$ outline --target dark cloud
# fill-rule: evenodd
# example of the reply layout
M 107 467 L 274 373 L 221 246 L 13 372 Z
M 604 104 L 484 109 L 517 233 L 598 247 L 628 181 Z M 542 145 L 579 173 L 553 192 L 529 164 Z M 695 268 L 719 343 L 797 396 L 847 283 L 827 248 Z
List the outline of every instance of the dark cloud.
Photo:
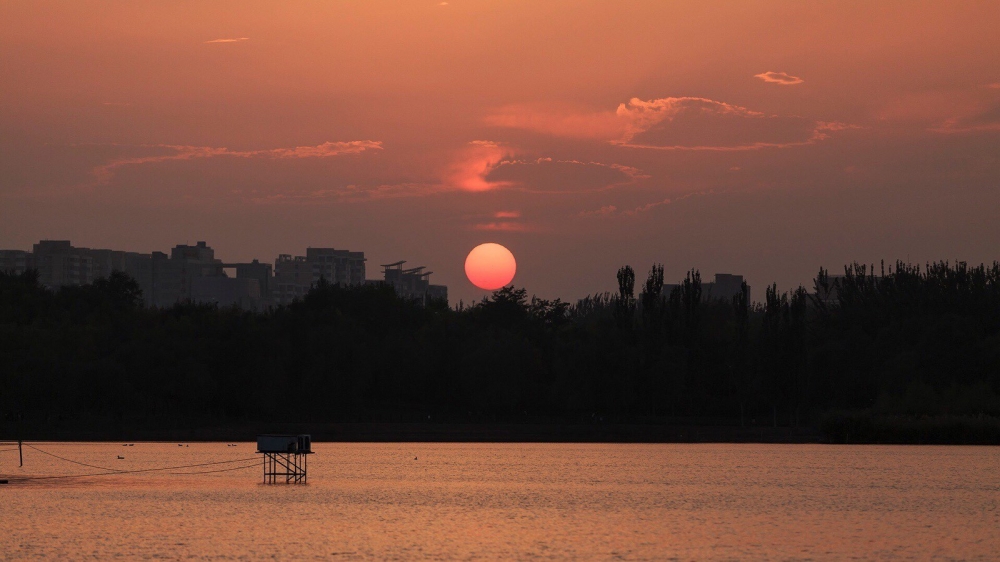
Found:
M 487 181 L 504 183 L 513 188 L 531 192 L 544 192 L 548 193 L 596 191 L 629 184 L 645 177 L 638 169 L 627 166 L 570 160 L 556 160 L 549 158 L 541 158 L 534 160 L 504 160 L 495 165 L 486 176 Z

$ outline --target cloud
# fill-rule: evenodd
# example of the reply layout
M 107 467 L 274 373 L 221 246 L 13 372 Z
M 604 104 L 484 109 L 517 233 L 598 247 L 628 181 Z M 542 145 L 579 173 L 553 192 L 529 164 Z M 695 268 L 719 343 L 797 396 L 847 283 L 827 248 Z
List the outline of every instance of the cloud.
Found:
M 505 128 L 526 130 L 559 137 L 607 140 L 618 138 L 625 132 L 626 122 L 612 112 L 607 111 L 599 112 L 576 110 L 572 108 L 531 105 L 508 105 L 497 109 L 483 120 L 487 125 Z
M 241 37 L 239 38 L 223 38 L 206 41 L 203 43 L 209 44 L 232 43 L 247 41 L 250 39 L 247 37 Z
M 685 96 L 645 100 L 634 98 L 620 104 L 614 112 L 599 112 L 529 106 L 504 106 L 483 119 L 489 125 L 530 131 L 559 137 L 602 140 L 621 147 L 682 151 L 742 151 L 810 145 L 828 138 L 830 133 L 858 127 L 816 121 L 802 117 L 770 115 L 741 106 L 707 98 Z
M 609 205 L 603 206 L 600 209 L 588 211 L 581 211 L 579 214 L 580 217 L 607 216 L 612 215 L 617 211 L 617 207 L 613 205 Z
M 262 205 L 287 204 L 312 204 L 336 201 L 346 201 L 355 202 L 427 196 L 447 191 L 438 185 L 419 183 L 403 183 L 399 184 L 385 184 L 368 187 L 355 184 L 304 191 L 294 192 L 270 193 L 263 194 L 254 192 L 246 193 L 238 191 L 233 194 L 240 196 L 252 203 Z
M 493 166 L 486 177 L 488 181 L 501 183 L 511 188 L 533 193 L 558 193 L 599 191 L 630 184 L 649 177 L 636 168 L 617 164 L 606 164 L 598 162 L 585 162 L 573 160 L 555 160 L 551 158 L 538 158 L 534 160 L 503 160 Z
M 458 154 L 456 159 L 449 165 L 449 169 L 446 174 L 446 183 L 459 189 L 472 192 L 482 192 L 504 187 L 510 184 L 502 181 L 495 181 L 486 179 L 492 170 L 505 158 L 511 154 L 511 149 L 492 141 L 477 140 L 471 142 L 462 150 Z
M 224 147 L 216 147 L 173 145 L 146 145 L 142 147 L 167 154 L 160 154 L 116 159 L 95 168 L 91 171 L 100 185 L 109 183 L 118 169 L 124 166 L 135 166 L 154 163 L 221 157 L 276 159 L 323 158 L 348 154 L 358 154 L 367 150 L 382 150 L 382 141 L 363 140 L 365 141 L 327 142 L 314 146 L 243 151 L 232 151 Z
M 521 222 L 503 221 L 497 221 L 499 222 L 481 223 L 470 226 L 472 230 L 481 231 L 521 232 L 528 232 L 537 231 L 536 227 Z
M 990 89 L 1000 89 L 1000 82 L 995 82 L 997 83 L 993 83 L 985 85 L 984 87 Z
M 628 216 L 633 216 L 650 210 L 657 207 L 670 204 L 674 201 L 669 198 L 667 198 L 662 200 L 649 203 L 633 209 L 629 211 L 625 211 L 621 214 Z
M 626 216 L 635 216 L 649 211 L 655 208 L 680 202 L 693 197 L 715 194 L 715 190 L 705 190 L 688 193 L 674 198 L 666 198 L 641 205 L 632 209 L 620 210 L 614 205 L 603 206 L 597 210 L 579 212 L 579 216 L 584 218 L 595 217 Z
M 499 211 L 493 214 L 494 218 L 501 219 L 512 219 L 512 218 L 516 219 L 521 217 L 521 213 L 518 211 Z
M 781 85 L 796 85 L 805 82 L 802 78 L 790 75 L 784 72 L 777 72 L 769 71 L 763 73 L 754 75 L 754 77 L 758 78 L 768 83 L 773 83 Z
M 624 147 L 674 151 L 709 151 L 728 152 L 757 150 L 769 148 L 785 148 L 810 145 L 830 137 L 829 133 L 860 128 L 846 123 L 817 121 L 799 117 L 769 115 L 740 106 L 705 98 L 681 97 L 645 101 L 634 98 L 627 104 L 620 105 L 616 113 L 629 121 L 629 127 L 622 139 L 612 143 Z

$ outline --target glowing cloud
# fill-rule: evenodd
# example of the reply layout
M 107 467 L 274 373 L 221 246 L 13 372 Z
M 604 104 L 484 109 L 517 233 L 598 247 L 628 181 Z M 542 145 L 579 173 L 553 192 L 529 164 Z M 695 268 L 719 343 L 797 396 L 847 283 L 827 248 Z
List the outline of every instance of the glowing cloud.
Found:
M 314 146 L 243 151 L 232 151 L 224 147 L 187 146 L 183 145 L 145 145 L 149 149 L 165 150 L 171 153 L 113 160 L 92 170 L 93 174 L 102 185 L 109 182 L 118 168 L 129 165 L 138 165 L 203 158 L 222 157 L 283 159 L 308 158 L 324 158 L 347 154 L 355 154 L 374 149 L 381 150 L 383 144 L 379 141 L 363 140 L 365 141 L 327 142 Z
M 805 82 L 802 78 L 782 72 L 777 72 L 770 71 L 754 75 L 754 77 L 758 78 L 768 83 L 772 83 L 782 85 L 796 85 Z
M 247 41 L 250 39 L 247 37 L 242 37 L 240 38 L 223 38 L 206 41 L 203 43 L 209 44 L 232 43 Z
M 491 190 L 509 185 L 509 182 L 497 181 L 487 181 L 487 177 L 494 168 L 505 158 L 509 156 L 511 150 L 491 141 L 477 140 L 469 143 L 466 148 L 461 151 L 449 167 L 446 177 L 449 184 L 463 190 L 473 192 L 481 192 Z
M 570 108 L 526 105 L 510 105 L 499 108 L 483 119 L 489 126 L 526 130 L 561 137 L 605 140 L 619 138 L 625 131 L 626 122 L 610 111 L 598 112 L 577 111 Z

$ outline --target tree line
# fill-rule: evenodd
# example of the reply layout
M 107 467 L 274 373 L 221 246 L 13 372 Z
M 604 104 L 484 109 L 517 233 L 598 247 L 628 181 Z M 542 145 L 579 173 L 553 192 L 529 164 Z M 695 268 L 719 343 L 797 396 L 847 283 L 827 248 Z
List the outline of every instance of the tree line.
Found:
M 37 273 L 0 274 L 0 417 L 77 423 L 72 420 L 97 420 L 140 427 L 171 426 L 185 420 L 216 423 L 248 421 L 386 422 L 695 423 L 741 426 L 829 426 L 832 433 L 875 427 L 874 418 L 966 417 L 995 420 L 1000 414 L 1000 264 L 975 266 L 941 262 L 920 266 L 898 263 L 888 269 L 852 263 L 836 278 L 821 268 L 813 288 L 781 292 L 772 284 L 760 302 L 750 302 L 748 289 L 725 301 L 705 297 L 699 272 L 692 269 L 675 289 L 665 292 L 662 266 L 654 265 L 636 293 L 636 274 L 628 265 L 618 270 L 618 292 L 596 294 L 573 303 L 529 297 L 524 288 L 506 287 L 469 306 L 402 299 L 386 286 L 338 286 L 321 281 L 300 301 L 258 312 L 193 303 L 145 309 L 137 283 L 119 271 L 90 285 L 51 290 L 39 285 Z

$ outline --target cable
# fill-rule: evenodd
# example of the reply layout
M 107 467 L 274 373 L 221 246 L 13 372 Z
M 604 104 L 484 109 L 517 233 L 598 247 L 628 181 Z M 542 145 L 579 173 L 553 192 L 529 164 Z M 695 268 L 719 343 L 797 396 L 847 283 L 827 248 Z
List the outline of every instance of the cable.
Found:
M 55 455 L 42 450 L 29 444 L 25 445 L 35 450 L 54 457 L 64 461 L 92 468 L 108 471 L 110 473 L 123 474 L 161 471 L 182 469 L 223 464 L 229 464 L 253 460 L 257 461 L 257 457 L 250 457 L 224 461 L 218 461 L 203 463 L 165 467 L 129 470 L 114 469 L 83 463 Z
M 88 477 L 112 475 L 117 474 L 129 474 L 139 472 L 145 472 L 141 470 L 135 471 L 123 471 L 112 473 L 96 473 L 69 475 L 41 476 L 35 477 L 14 477 L 8 479 L 14 482 L 26 481 Z M 255 459 L 253 463 L 242 466 L 223 469 L 204 471 L 167 473 L 173 475 L 204 474 L 232 471 L 258 467 L 261 464 Z
M 64 461 L 83 466 L 112 472 L 116 472 L 116 469 L 87 464 L 62 457 L 42 450 L 29 444 L 25 444 L 25 446 L 42 453 Z
M 169 473 L 167 474 L 174 475 L 203 474 L 223 472 L 241 470 L 249 468 L 255 468 L 261 466 L 261 462 L 256 461 L 252 463 L 244 466 L 238 467 L 204 471 L 188 472 L 178 472 Z
M 39 452 L 70 463 L 106 471 L 101 473 L 31 477 L 14 477 L 9 480 L 16 481 L 41 480 L 98 476 L 121 474 L 131 474 L 183 469 L 232 463 L 254 461 L 253 463 L 243 466 L 218 470 L 172 473 L 173 475 L 198 474 L 246 469 L 258 465 L 257 457 L 252 457 L 223 461 L 218 461 L 185 465 L 144 469 L 127 470 L 113 469 L 84 463 L 56 455 L 40 449 L 29 444 L 24 445 Z
M 13 482 L 56 479 L 77 478 L 114 475 L 125 475 L 174 468 L 187 468 L 185 467 L 166 467 L 165 468 L 138 470 L 95 473 L 29 477 L 20 477 L 14 476 L 8 479 Z M 180 472 L 166 473 L 172 475 L 201 474 L 240 470 L 261 466 L 255 458 L 253 463 L 242 466 L 216 470 L 185 472 Z M 238 462 L 236 461 L 225 461 L 228 462 Z M 244 461 L 247 459 L 240 459 Z

